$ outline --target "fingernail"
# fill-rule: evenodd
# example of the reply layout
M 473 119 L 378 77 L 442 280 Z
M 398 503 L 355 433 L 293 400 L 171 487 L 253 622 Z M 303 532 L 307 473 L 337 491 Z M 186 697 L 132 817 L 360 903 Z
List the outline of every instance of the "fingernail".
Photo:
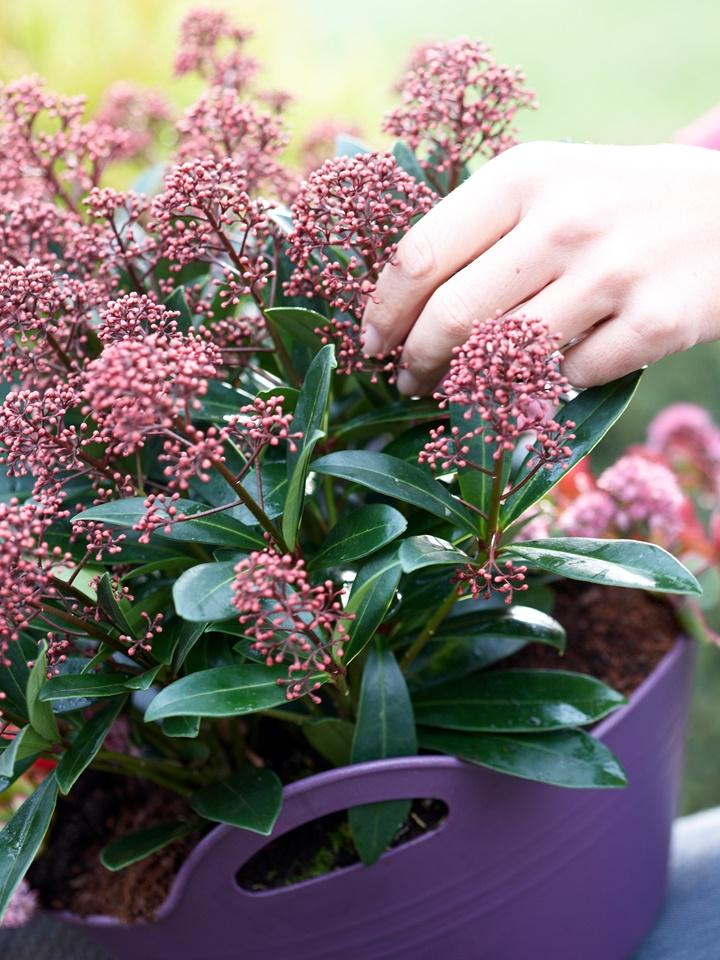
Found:
M 397 387 L 399 392 L 409 396 L 416 395 L 420 392 L 421 383 L 408 369 L 402 369 L 399 373 L 397 381 Z
M 367 356 L 375 356 L 381 353 L 383 347 L 382 338 L 378 330 L 371 324 L 367 324 L 363 331 L 362 345 L 363 353 Z

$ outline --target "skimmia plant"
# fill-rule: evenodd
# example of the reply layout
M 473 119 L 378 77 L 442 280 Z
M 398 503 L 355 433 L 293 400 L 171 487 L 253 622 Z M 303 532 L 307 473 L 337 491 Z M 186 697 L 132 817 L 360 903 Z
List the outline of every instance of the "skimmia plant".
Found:
M 432 400 L 405 400 L 394 388 L 399 356 L 364 356 L 360 323 L 364 307 L 403 233 L 468 173 L 467 163 L 512 146 L 514 111 L 533 102 L 520 74 L 495 64 L 485 46 L 469 41 L 425 46 L 414 55 L 385 129 L 402 138 L 391 152 L 375 152 L 340 137 L 340 153 L 302 177 L 283 164 L 285 95 L 260 88 L 243 33 L 219 13 L 195 12 L 185 20 L 176 70 L 199 72 L 209 87 L 176 124 L 176 149 L 160 177 L 152 167 L 132 192 L 103 185 L 106 168 L 116 159 L 153 156 L 155 132 L 171 130 L 172 112 L 157 96 L 125 86 L 114 93 L 96 119 L 86 119 L 82 99 L 55 96 L 33 78 L 7 84 L 0 93 L 0 334 L 2 341 L 0 567 L 0 788 L 7 789 L 41 760 L 44 774 L 0 834 L 0 906 L 18 914 L 30 895 L 23 877 L 53 821 L 55 805 L 88 769 L 150 780 L 187 798 L 193 818 L 112 843 L 101 856 L 115 870 L 183 834 L 223 822 L 268 834 L 281 808 L 281 784 L 257 749 L 258 730 L 271 728 L 276 739 L 302 736 L 331 766 L 439 750 L 514 775 L 570 787 L 620 787 L 624 774 L 607 748 L 582 730 L 624 703 L 623 697 L 592 677 L 556 670 L 485 670 L 529 643 L 564 648 L 564 631 L 552 617 L 552 580 L 561 577 L 678 594 L 698 593 L 695 577 L 659 545 L 622 538 L 629 526 L 573 522 L 559 506 L 549 523 L 541 501 L 611 428 L 633 396 L 637 375 L 574 396 L 560 372 L 558 346 L 539 318 L 480 318 Z M 351 834 L 364 861 L 376 860 L 408 814 L 410 800 L 350 810 Z M 665 488 L 648 479 L 659 505 L 644 499 L 645 516 L 664 517 Z M 314 160 L 330 124 L 308 140 Z M 611 497 L 609 475 L 594 493 Z

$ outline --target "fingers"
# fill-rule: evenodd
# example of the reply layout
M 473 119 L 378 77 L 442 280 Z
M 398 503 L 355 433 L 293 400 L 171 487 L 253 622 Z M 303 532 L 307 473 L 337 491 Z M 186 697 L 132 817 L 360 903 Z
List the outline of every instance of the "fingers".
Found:
M 601 324 L 580 343 L 567 350 L 561 369 L 573 386 L 584 388 L 604 384 L 634 371 L 665 356 L 669 352 L 658 343 L 654 344 L 645 336 L 621 318 L 614 318 Z
M 562 266 L 562 255 L 549 250 L 541 231 L 530 216 L 478 258 L 449 279 L 432 294 L 407 338 L 402 356 L 406 368 L 401 371 L 398 381 L 399 391 L 409 394 L 430 393 L 447 367 L 454 347 L 465 342 L 475 320 L 494 316 L 497 311 L 508 312 L 535 295 L 556 277 Z
M 374 299 L 368 304 L 363 321 L 365 333 L 365 349 L 368 354 L 385 353 L 403 341 L 433 291 L 447 279 L 494 244 L 500 238 L 514 227 L 520 216 L 519 190 L 510 188 L 510 179 L 506 171 L 509 165 L 501 158 L 496 158 L 439 203 L 405 235 L 398 247 L 396 263 L 386 267 L 380 277 Z
M 568 344 L 597 324 L 607 319 L 615 312 L 617 300 L 608 286 L 601 287 L 591 286 L 571 274 L 565 274 L 556 281 L 550 284 L 539 293 L 514 311 L 543 321 L 551 333 L 560 337 L 560 344 Z

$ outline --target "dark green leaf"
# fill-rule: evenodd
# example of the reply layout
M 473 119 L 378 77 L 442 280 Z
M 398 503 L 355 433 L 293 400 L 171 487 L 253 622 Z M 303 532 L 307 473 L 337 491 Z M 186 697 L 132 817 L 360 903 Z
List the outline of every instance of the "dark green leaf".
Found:
M 126 685 L 127 689 L 131 690 L 144 691 L 148 690 L 153 684 L 157 676 L 163 668 L 163 664 L 158 664 L 140 674 L 134 676 L 127 680 Z
M 417 751 L 417 738 L 412 706 L 404 677 L 392 652 L 376 641 L 370 648 L 363 672 L 356 727 L 352 747 L 352 763 L 358 763 L 391 757 L 414 755 Z M 351 833 L 361 859 L 368 865 L 374 863 L 386 848 L 409 812 L 411 804 L 410 799 L 369 804 L 351 808 L 348 812 Z
M 122 837 L 108 844 L 100 853 L 100 860 L 107 869 L 114 872 L 122 869 L 145 858 L 197 830 L 197 823 L 174 822 L 159 825 Z
M 264 315 L 276 326 L 292 339 L 314 351 L 318 351 L 322 345 L 321 337 L 315 332 L 318 328 L 324 328 L 328 323 L 328 319 L 315 311 L 300 307 L 276 307 L 265 310 Z
M 449 494 L 444 486 L 421 468 L 385 454 L 359 450 L 335 452 L 313 462 L 313 470 L 319 473 L 336 477 L 360 484 L 391 498 L 412 504 L 472 532 L 475 528 L 472 519 L 464 508 Z
M 128 620 L 126 615 L 115 596 L 112 587 L 109 574 L 106 571 L 98 581 L 97 586 L 97 596 L 98 604 L 114 625 L 119 629 L 127 636 L 134 637 L 134 631 Z
M 565 632 L 559 622 L 532 607 L 514 606 L 460 615 L 446 619 L 438 629 L 434 637 L 408 669 L 408 681 L 414 686 L 428 686 L 454 679 L 484 668 L 517 652 L 530 642 L 538 642 L 552 646 L 561 651 L 565 648 Z
M 31 757 L 35 757 L 44 750 L 53 745 L 30 726 L 26 726 L 19 730 L 0 755 L 0 779 L 10 779 L 14 778 L 16 770 L 21 763 Z
M 435 193 L 435 189 L 428 179 L 422 167 L 410 147 L 402 141 L 398 141 L 394 144 L 392 152 L 398 164 L 402 168 L 419 182 L 429 186 Z
M 54 774 L 50 774 L 40 785 L 23 803 L 7 823 L 0 833 L 0 921 L 1 921 L 11 896 L 20 883 L 35 857 L 43 841 L 53 814 L 57 797 L 57 784 Z
M 13 713 L 27 720 L 27 707 L 26 692 L 30 669 L 28 664 L 35 661 L 38 654 L 38 645 L 35 639 L 22 632 L 17 640 L 10 644 L 4 654 L 9 662 L 0 669 L 0 691 L 6 695 L 2 700 L 2 706 Z
M 513 776 L 569 788 L 614 788 L 626 786 L 627 781 L 621 765 L 605 745 L 581 730 L 566 730 L 540 734 L 499 735 L 483 733 L 465 733 L 437 729 L 421 728 L 419 734 L 421 746 L 461 758 Z
M 550 491 L 568 470 L 591 452 L 628 406 L 637 387 L 642 372 L 635 372 L 608 384 L 586 390 L 560 409 L 557 416 L 558 422 L 574 421 L 575 425 L 572 431 L 576 438 L 571 442 L 572 454 L 569 460 L 538 471 L 518 492 L 507 500 L 503 507 L 501 521 L 505 527 L 521 515 Z
M 427 567 L 440 566 L 462 567 L 472 560 L 466 553 L 453 547 L 451 543 L 436 537 L 428 536 L 416 536 L 404 540 L 400 547 L 399 556 L 404 573 L 410 573 Z
M 184 663 L 187 656 L 207 628 L 207 623 L 203 622 L 195 623 L 189 621 L 185 621 L 180 629 L 177 646 L 174 655 L 172 663 L 174 672 L 177 673 Z
M 207 391 L 201 399 L 201 405 L 197 413 L 199 419 L 221 422 L 227 419 L 230 415 L 237 414 L 241 408 L 254 400 L 253 396 L 239 391 L 232 387 L 217 380 L 210 380 L 208 384 Z
M 556 538 L 521 542 L 502 550 L 501 557 L 572 579 L 616 586 L 680 594 L 701 595 L 701 588 L 693 574 L 669 553 L 655 544 L 629 540 L 604 540 L 588 538 Z
M 276 706 L 286 701 L 285 688 L 277 681 L 287 676 L 287 670 L 281 667 L 275 668 L 257 664 L 244 664 L 213 668 L 188 675 L 167 686 L 154 698 L 145 714 L 146 722 L 174 716 L 236 716 Z
M 48 687 L 46 653 L 46 642 L 43 641 L 28 678 L 26 694 L 28 713 L 30 724 L 43 738 L 54 743 L 59 737 L 57 725 L 51 707 L 46 701 L 44 694 Z
M 196 623 L 201 623 L 229 618 L 237 612 L 233 602 L 232 582 L 235 576 L 234 570 L 236 563 L 229 561 L 199 564 L 183 573 L 173 585 L 173 601 L 177 614 L 184 619 Z
M 250 550 L 261 548 L 264 544 L 261 534 L 241 523 L 226 512 L 218 512 L 195 520 L 191 519 L 174 523 L 169 530 L 163 529 L 163 536 L 170 540 L 218 545 Z M 88 509 L 74 519 L 92 520 L 123 528 L 133 528 L 146 513 L 145 498 L 137 497 L 112 501 Z M 207 511 L 208 507 L 204 504 L 182 499 L 172 502 L 173 508 L 180 514 L 189 516 Z
M 276 774 L 269 770 L 246 767 L 222 782 L 214 783 L 193 794 L 190 801 L 193 810 L 206 819 L 235 826 L 265 835 L 271 834 L 282 805 L 282 785 Z
M 325 717 L 303 725 L 303 732 L 313 748 L 332 764 L 338 767 L 350 764 L 352 743 L 354 732 L 354 723 L 331 717 Z
M 485 443 L 484 434 L 463 439 L 462 446 L 468 448 L 467 460 L 484 469 L 478 470 L 471 468 L 458 470 L 458 481 L 463 499 L 472 504 L 488 516 L 491 508 L 493 476 L 483 471 L 489 471 L 493 475 L 499 467 L 493 457 L 496 448 L 494 444 Z M 478 412 L 456 404 L 450 404 L 451 427 L 459 429 L 461 438 L 474 429 L 482 429 L 486 425 Z M 510 474 L 511 462 L 510 456 L 506 455 L 503 459 L 501 486 L 503 490 Z M 479 516 L 476 521 L 478 531 L 484 529 L 485 521 Z
M 439 419 L 443 417 L 443 411 L 439 410 L 437 404 L 431 401 L 407 401 L 391 404 L 379 410 L 373 410 L 358 416 L 338 426 L 335 432 L 336 438 L 346 440 L 349 436 L 369 434 L 374 435 L 383 432 L 383 427 L 394 432 L 398 432 L 398 425 Z M 427 442 L 427 428 L 425 428 L 424 437 Z
M 328 408 L 332 370 L 337 366 L 333 344 L 328 344 L 322 348 L 314 358 L 304 380 L 293 419 L 293 430 L 302 432 L 302 437 L 297 442 L 295 451 L 289 449 L 287 457 L 288 488 L 282 525 L 283 536 L 291 549 L 295 547 L 304 502 L 306 481 L 311 456 L 317 442 L 325 436 L 323 426 Z
M 44 702 L 76 698 L 101 698 L 115 696 L 127 692 L 128 688 L 127 684 L 132 678 L 130 674 L 110 673 L 78 674 L 70 674 L 54 677 L 47 681 L 40 692 L 40 700 Z
M 345 645 L 344 663 L 348 664 L 360 653 L 371 639 L 382 622 L 394 598 L 401 575 L 401 568 L 396 547 L 390 547 L 367 562 L 359 571 L 353 584 L 345 611 L 355 616 L 347 624 L 348 639 Z
M 384 504 L 370 504 L 360 508 L 344 517 L 331 529 L 320 550 L 312 559 L 308 569 L 320 569 L 345 564 L 357 559 L 365 557 L 389 543 L 405 531 L 408 521 L 394 508 Z
M 195 739 L 199 734 L 201 721 L 201 717 L 182 717 L 167 717 L 161 721 L 161 727 L 164 734 L 169 737 L 174 738 L 184 738 Z
M 80 776 L 88 767 L 102 746 L 106 736 L 120 712 L 125 702 L 125 697 L 118 697 L 115 701 L 111 702 L 83 724 L 69 748 L 61 758 L 56 769 L 56 775 L 59 788 L 63 794 L 67 794 Z
M 419 692 L 413 698 L 416 719 L 419 724 L 461 730 L 488 732 L 527 732 L 551 730 L 585 725 L 599 720 L 626 702 L 623 696 L 593 677 L 557 670 L 499 670 L 479 673 Z

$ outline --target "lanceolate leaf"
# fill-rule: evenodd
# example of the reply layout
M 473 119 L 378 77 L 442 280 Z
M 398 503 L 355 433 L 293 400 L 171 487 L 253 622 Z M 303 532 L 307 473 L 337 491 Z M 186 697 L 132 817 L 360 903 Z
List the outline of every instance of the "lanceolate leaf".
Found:
M 334 766 L 344 766 L 351 763 L 351 752 L 354 733 L 354 723 L 332 717 L 322 717 L 314 721 L 303 725 L 302 731 L 311 745 Z
M 382 433 L 384 429 L 398 433 L 401 424 L 403 429 L 416 422 L 440 420 L 447 416 L 444 412 L 438 409 L 437 403 L 430 401 L 419 401 L 411 402 L 405 401 L 360 415 L 338 426 L 335 432 L 335 437 L 345 440 L 350 436 Z M 425 428 L 425 437 L 427 440 L 427 428 Z
M 349 514 L 343 518 L 331 529 L 320 550 L 312 559 L 308 569 L 320 569 L 345 564 L 373 553 L 390 542 L 406 530 L 408 521 L 394 508 L 384 504 L 369 504 Z
M 371 639 L 382 622 L 394 598 L 402 571 L 396 547 L 390 547 L 370 560 L 360 569 L 354 582 L 345 611 L 355 616 L 347 624 L 348 639 L 345 645 L 344 663 L 348 664 L 360 653 Z
M 513 776 L 569 788 L 616 788 L 625 786 L 627 782 L 623 769 L 609 749 L 602 743 L 581 730 L 567 730 L 538 734 L 504 734 L 470 733 L 420 727 L 419 738 L 422 747 L 455 756 Z
M 59 790 L 66 795 L 80 776 L 90 764 L 100 749 L 106 736 L 120 712 L 125 701 L 125 697 L 118 697 L 83 724 L 69 748 L 61 758 L 56 769 L 56 774 Z
M 163 537 L 170 540 L 218 545 L 249 550 L 262 548 L 264 542 L 260 533 L 244 525 L 226 512 L 221 511 L 204 517 L 180 521 L 161 531 Z M 121 499 L 90 508 L 73 519 L 92 520 L 102 522 L 108 525 L 123 528 L 133 528 L 146 513 L 145 497 Z M 180 514 L 189 516 L 208 511 L 208 507 L 204 504 L 182 499 L 173 501 L 173 508 Z
M 69 674 L 53 677 L 45 683 L 40 692 L 40 700 L 44 702 L 80 698 L 99 698 L 115 696 L 127 692 L 127 682 L 132 679 L 131 675 L 114 672 L 88 674 Z
M 30 672 L 28 664 L 34 661 L 38 654 L 38 647 L 37 642 L 22 632 L 17 640 L 9 644 L 8 648 L 4 655 L 10 663 L 0 669 L 0 691 L 6 695 L 2 700 L 2 706 L 23 718 L 27 718 L 27 707 L 26 692 L 28 679 Z
M 313 360 L 304 380 L 293 418 L 293 431 L 300 431 L 303 435 L 297 442 L 295 451 L 289 450 L 287 459 L 288 489 L 283 520 L 283 535 L 291 549 L 295 547 L 305 494 L 305 487 L 310 457 L 317 442 L 325 436 L 323 425 L 328 408 L 332 370 L 337 367 L 333 345 L 329 344 L 321 349 Z
M 501 557 L 572 579 L 616 586 L 679 594 L 700 595 L 702 590 L 693 574 L 665 550 L 654 544 L 629 540 L 603 540 L 588 538 L 556 538 L 521 542 L 502 550 Z
M 51 747 L 51 742 L 45 739 L 30 726 L 26 726 L 19 730 L 0 755 L 0 779 L 13 778 L 22 761 L 30 757 L 34 757 L 45 749 Z
M 57 740 L 59 736 L 57 725 L 50 704 L 46 702 L 45 694 L 48 684 L 47 677 L 46 644 L 44 640 L 36 657 L 35 662 L 27 681 L 27 705 L 30 724 L 40 736 L 51 742 Z
M 235 826 L 265 835 L 270 834 L 280 812 L 282 801 L 282 785 L 276 774 L 267 769 L 260 769 L 248 766 L 224 780 L 210 785 L 195 793 L 190 800 L 193 810 L 206 819 Z
M 196 623 L 185 621 L 179 631 L 179 636 L 178 641 L 173 658 L 173 669 L 176 674 L 184 663 L 187 656 L 207 628 L 207 623 L 203 622 Z
M 126 615 L 115 596 L 112 587 L 109 574 L 106 571 L 100 578 L 97 585 L 97 599 L 99 605 L 105 614 L 109 617 L 113 624 L 117 627 L 126 635 L 132 637 L 134 636 L 134 631 L 128 620 Z
M 198 823 L 175 822 L 158 825 L 118 839 L 107 845 L 100 853 L 100 860 L 107 870 L 117 871 L 141 860 L 167 846 L 171 843 L 194 832 L 198 827 Z
M 377 641 L 371 646 L 363 674 L 357 720 L 352 748 L 352 763 L 416 754 L 417 740 L 412 706 L 403 675 L 392 652 Z M 366 864 L 374 863 L 385 849 L 409 813 L 411 800 L 400 800 L 365 805 L 349 809 L 350 829 L 359 854 Z
M 641 376 L 641 372 L 635 372 L 608 384 L 586 390 L 562 408 L 557 417 L 559 423 L 573 421 L 576 425 L 572 431 L 576 438 L 571 442 L 572 454 L 569 459 L 548 469 L 541 469 L 513 496 L 504 504 L 501 521 L 505 527 L 527 510 L 542 497 L 549 492 L 568 470 L 591 452 L 628 406 L 635 392 Z
M 186 571 L 178 578 L 173 587 L 173 600 L 177 614 L 184 619 L 196 623 L 227 619 L 237 613 L 233 603 L 232 583 L 235 576 L 234 569 L 236 565 L 232 560 L 212 563 L 199 564 Z
M 626 703 L 623 696 L 593 677 L 556 670 L 499 670 L 479 673 L 420 692 L 413 697 L 416 720 L 420 724 L 458 730 L 486 732 L 527 732 L 551 730 L 580 726 L 595 722 Z
M 515 653 L 529 643 L 540 642 L 564 651 L 566 635 L 563 627 L 551 617 L 533 608 L 513 605 L 514 606 L 454 616 L 445 620 L 438 629 L 433 639 L 411 665 L 407 675 L 412 687 L 428 686 L 448 681 L 484 668 Z
M 406 539 L 401 543 L 399 556 L 404 573 L 410 573 L 426 567 L 440 566 L 462 567 L 472 559 L 462 551 L 455 548 L 448 542 L 433 536 L 417 536 Z
M 313 462 L 313 470 L 319 473 L 336 477 L 360 484 L 391 498 L 412 504 L 430 513 L 473 532 L 476 526 L 469 514 L 448 492 L 444 486 L 423 469 L 386 454 L 357 450 L 332 453 Z
M 286 701 L 285 688 L 277 682 L 288 674 L 286 669 L 269 667 L 258 663 L 212 668 L 191 674 L 176 681 L 165 688 L 154 698 L 145 714 L 146 722 L 173 716 L 237 716 L 280 705 Z
M 468 460 L 482 469 L 466 468 L 458 470 L 458 481 L 463 499 L 476 507 L 488 516 L 491 506 L 493 483 L 493 474 L 499 469 L 493 457 L 496 445 L 485 443 L 484 434 L 462 440 L 462 445 L 468 448 Z M 461 438 L 474 429 L 482 428 L 485 424 L 477 412 L 456 404 L 450 404 L 451 427 L 459 429 Z M 504 488 L 510 473 L 510 455 L 503 457 L 501 487 Z M 479 530 L 483 530 L 485 522 L 480 516 L 477 521 Z
M 12 895 L 20 883 L 33 860 L 41 845 L 51 820 L 57 797 L 57 784 L 54 774 L 50 774 L 45 780 L 22 804 L 0 833 L 0 921 Z
M 264 314 L 271 322 L 288 335 L 292 339 L 315 351 L 319 350 L 322 345 L 321 337 L 314 331 L 327 325 L 328 319 L 315 311 L 300 307 L 277 307 L 266 310 Z

